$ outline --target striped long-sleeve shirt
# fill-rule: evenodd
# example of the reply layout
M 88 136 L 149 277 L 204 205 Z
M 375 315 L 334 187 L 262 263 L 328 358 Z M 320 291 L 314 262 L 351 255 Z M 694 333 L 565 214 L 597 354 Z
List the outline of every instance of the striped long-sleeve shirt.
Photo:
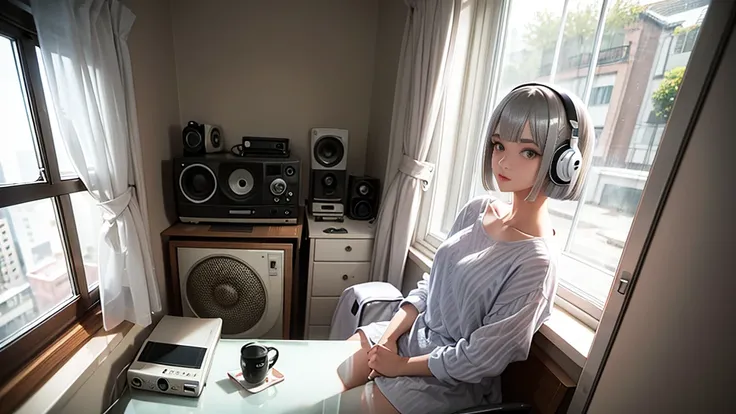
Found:
M 471 201 L 463 208 L 446 240 L 437 251 L 429 277 L 419 282 L 417 288 L 411 291 L 404 301 L 413 304 L 420 313 L 412 328 L 398 340 L 399 353 L 405 356 L 430 355 L 429 368 L 434 377 L 377 378 L 376 383 L 382 392 L 400 412 L 450 412 L 484 403 L 499 402 L 501 398 L 500 375 L 509 363 L 527 358 L 533 335 L 550 315 L 557 284 L 555 272 L 558 253 L 554 238 L 537 238 L 512 242 L 496 241 L 488 235 L 482 225 L 482 217 L 491 199 L 483 197 Z M 361 328 L 372 342 L 379 340 L 387 324 L 378 323 Z

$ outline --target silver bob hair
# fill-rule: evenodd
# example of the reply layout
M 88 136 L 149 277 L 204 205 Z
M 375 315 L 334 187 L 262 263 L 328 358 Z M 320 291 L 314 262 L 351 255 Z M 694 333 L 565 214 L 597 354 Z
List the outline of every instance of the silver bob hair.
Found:
M 490 120 L 484 141 L 482 166 L 483 186 L 488 191 L 498 190 L 493 173 L 492 156 L 493 148 L 492 137 L 497 131 L 501 139 L 519 143 L 525 124 L 529 123 L 532 138 L 543 154 L 541 164 L 534 184 L 526 200 L 534 201 L 541 190 L 548 197 L 561 200 L 578 200 L 581 196 L 583 184 L 591 165 L 595 138 L 594 128 L 589 113 L 578 97 L 557 86 L 555 88 L 566 93 L 572 100 L 576 108 L 579 130 L 579 139 L 578 144 L 583 160 L 576 179 L 568 185 L 557 185 L 549 179 L 549 170 L 555 151 L 571 138 L 571 129 L 565 113 L 564 105 L 557 94 L 545 86 L 529 85 L 514 89 L 505 96 L 495 109 Z

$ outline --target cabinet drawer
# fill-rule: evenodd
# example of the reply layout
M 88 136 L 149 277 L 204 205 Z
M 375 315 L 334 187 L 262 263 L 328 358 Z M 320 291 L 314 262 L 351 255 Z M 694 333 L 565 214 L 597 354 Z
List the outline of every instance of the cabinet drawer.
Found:
M 308 338 L 306 339 L 313 340 L 328 340 L 329 336 L 330 326 L 323 326 L 309 325 Z
M 318 298 L 314 297 L 311 298 L 309 322 L 310 325 L 325 325 L 330 326 L 331 324 L 333 314 L 339 299 L 338 297 L 330 298 Z
M 315 262 L 313 269 L 312 296 L 340 296 L 345 289 L 356 284 L 369 281 L 370 262 Z
M 351 262 L 370 261 L 372 256 L 373 240 L 369 239 L 318 239 L 315 244 L 314 261 L 334 261 Z

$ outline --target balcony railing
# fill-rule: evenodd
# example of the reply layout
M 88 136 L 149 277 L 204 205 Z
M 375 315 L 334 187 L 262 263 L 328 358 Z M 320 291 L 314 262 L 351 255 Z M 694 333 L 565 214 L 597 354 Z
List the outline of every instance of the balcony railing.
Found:
M 627 61 L 629 57 L 630 44 L 616 47 L 600 50 L 597 63 L 597 67 Z M 591 62 L 592 53 L 582 53 L 566 58 L 568 59 L 561 59 L 558 68 L 558 73 L 570 69 L 577 69 L 589 66 Z M 540 68 L 540 76 L 547 76 L 551 71 L 551 62 L 542 65 Z

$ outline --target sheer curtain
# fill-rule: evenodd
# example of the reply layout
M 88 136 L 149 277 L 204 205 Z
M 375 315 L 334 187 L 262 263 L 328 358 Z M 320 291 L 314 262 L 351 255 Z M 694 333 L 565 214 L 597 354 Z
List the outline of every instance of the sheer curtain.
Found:
M 135 19 L 134 14 L 117 0 L 30 0 L 36 25 L 52 103 L 57 114 L 61 137 L 77 173 L 102 210 L 104 221 L 99 243 L 99 288 L 105 329 L 110 330 L 125 320 L 144 326 L 151 324 L 152 313 L 162 309 L 152 260 L 141 159 L 142 155 L 138 129 L 127 37 Z
M 398 288 L 402 288 L 404 268 L 408 250 L 416 223 L 420 202 L 420 191 L 426 190 L 433 176 L 434 166 L 426 161 L 442 107 L 442 100 L 448 81 L 450 70 L 449 66 L 457 35 L 462 0 L 406 0 L 409 12 L 403 37 L 392 117 L 391 142 L 402 142 L 401 147 L 391 145 L 392 150 L 389 159 L 389 168 L 396 168 L 387 175 L 390 182 L 384 194 L 377 222 L 371 272 L 371 281 L 386 281 Z

